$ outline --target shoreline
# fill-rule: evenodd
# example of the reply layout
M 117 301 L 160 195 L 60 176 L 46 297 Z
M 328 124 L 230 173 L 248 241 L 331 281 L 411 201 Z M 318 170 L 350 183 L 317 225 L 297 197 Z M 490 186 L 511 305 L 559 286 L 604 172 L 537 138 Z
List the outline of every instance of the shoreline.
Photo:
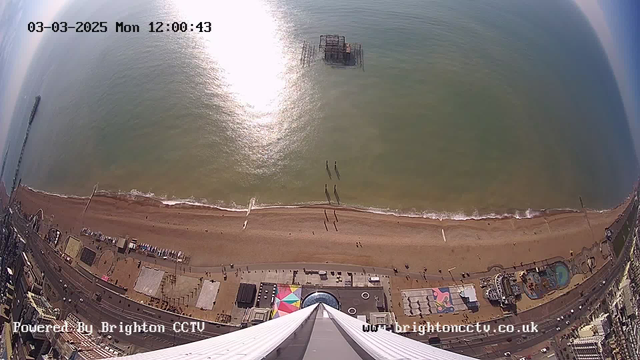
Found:
M 319 209 L 349 211 L 381 215 L 390 215 L 395 217 L 437 220 L 465 221 L 470 220 L 478 220 L 531 219 L 552 216 L 567 213 L 582 213 L 584 210 L 568 208 L 518 209 L 501 213 L 491 212 L 482 215 L 476 210 L 471 215 L 461 212 L 425 210 L 421 212 L 415 211 L 408 212 L 404 211 L 354 205 L 344 205 L 328 204 L 322 201 L 314 202 L 287 204 L 261 204 L 255 205 L 255 198 L 251 199 L 246 207 L 238 206 L 233 207 L 211 204 L 190 199 L 167 200 L 166 198 L 156 196 L 152 193 L 144 193 L 134 190 L 127 192 L 118 191 L 98 190 L 94 196 L 127 201 L 139 202 L 151 205 L 180 209 L 200 208 L 231 212 L 244 212 L 248 214 L 252 211 L 256 211 L 272 209 Z M 32 188 L 26 185 L 21 186 L 33 192 L 45 195 L 71 199 L 88 200 L 91 196 L 84 196 L 60 194 Z M 612 208 L 604 209 L 596 209 L 584 208 L 588 212 L 604 213 L 618 208 L 629 201 L 631 192 L 625 199 Z
M 88 197 L 61 197 L 31 190 L 22 185 L 16 197 L 25 212 L 31 214 L 43 208 L 45 218 L 43 232 L 49 226 L 58 227 L 65 235 L 78 235 L 83 227 L 102 232 L 106 236 L 131 237 L 158 247 L 182 251 L 191 257 L 190 265 L 195 267 L 228 264 L 283 263 L 341 263 L 388 268 L 409 266 L 409 271 L 418 272 L 428 267 L 428 273 L 438 273 L 454 266 L 461 272 L 478 272 L 497 265 L 508 267 L 560 256 L 567 259 L 571 252 L 578 253 L 585 247 L 589 248 L 604 239 L 604 229 L 611 225 L 624 210 L 626 202 L 612 210 L 601 212 L 564 212 L 526 219 L 439 220 L 400 216 L 390 216 L 342 208 L 308 207 L 253 209 L 247 217 L 247 211 L 227 211 L 212 207 L 188 205 L 167 205 L 157 200 L 130 195 L 115 197 L 95 195 L 85 214 Z

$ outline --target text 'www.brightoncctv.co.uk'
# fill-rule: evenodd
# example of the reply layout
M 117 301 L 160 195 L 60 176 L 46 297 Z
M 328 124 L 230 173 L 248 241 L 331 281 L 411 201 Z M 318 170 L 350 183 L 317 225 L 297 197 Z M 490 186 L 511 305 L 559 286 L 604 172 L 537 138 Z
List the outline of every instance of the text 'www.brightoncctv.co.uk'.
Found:
M 403 325 L 397 323 L 386 329 L 398 333 L 415 333 L 421 335 L 444 333 L 520 333 L 525 334 L 538 332 L 538 325 L 533 322 L 521 325 L 503 324 L 496 325 L 475 323 L 476 324 L 465 324 L 455 325 L 426 322 L 428 323 L 417 324 L 415 321 L 413 324 Z M 377 332 L 379 329 L 384 331 L 384 327 L 375 325 L 363 324 L 362 332 Z

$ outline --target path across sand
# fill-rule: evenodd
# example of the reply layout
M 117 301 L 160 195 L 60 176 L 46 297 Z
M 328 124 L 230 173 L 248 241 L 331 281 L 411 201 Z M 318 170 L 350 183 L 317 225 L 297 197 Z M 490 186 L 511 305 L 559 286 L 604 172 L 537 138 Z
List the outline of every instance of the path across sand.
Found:
M 458 272 L 485 271 L 489 266 L 499 264 L 507 266 L 560 256 L 569 257 L 571 251 L 577 252 L 603 238 L 605 228 L 610 225 L 623 210 L 627 202 L 610 211 L 587 213 L 592 232 L 583 213 L 565 213 L 530 219 L 476 220 L 436 220 L 375 214 L 336 208 L 338 222 L 325 227 L 325 208 L 295 208 L 255 209 L 250 212 L 248 227 L 243 230 L 246 213 L 191 206 L 171 206 L 149 199 L 136 200 L 95 195 L 86 213 L 82 216 L 87 200 L 79 198 L 66 198 L 33 191 L 23 187 L 19 191 L 17 199 L 28 214 L 43 208 L 46 219 L 66 233 L 78 234 L 84 226 L 111 236 L 130 236 L 155 246 L 183 251 L 191 255 L 191 266 L 213 266 L 223 264 L 246 264 L 280 262 L 330 262 L 404 269 L 405 263 L 412 271 L 434 273 L 455 266 Z M 443 239 L 443 230 L 446 234 L 446 243 Z

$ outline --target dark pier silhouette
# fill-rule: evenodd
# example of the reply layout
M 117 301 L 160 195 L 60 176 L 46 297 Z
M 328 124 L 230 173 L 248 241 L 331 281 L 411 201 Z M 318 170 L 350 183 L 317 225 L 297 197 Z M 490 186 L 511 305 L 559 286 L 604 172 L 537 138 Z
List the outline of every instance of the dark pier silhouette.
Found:
M 340 198 L 337 191 L 337 185 L 334 185 L 334 195 L 338 204 L 339 206 L 340 204 Z
M 336 174 L 337 179 L 339 180 L 341 179 L 339 171 L 337 167 L 337 161 L 335 161 L 334 164 L 334 171 Z
M 316 57 L 316 48 L 308 42 L 304 40 L 303 44 L 302 51 L 300 59 L 300 65 L 304 67 L 310 66 L 314 61 Z
M 302 67 L 307 67 L 312 65 L 316 59 L 322 58 L 324 63 L 333 67 L 344 68 L 361 68 L 364 72 L 364 52 L 361 44 L 355 43 L 347 43 L 344 36 L 327 34 L 320 36 L 320 41 L 317 48 L 306 41 L 303 42 L 302 49 L 299 61 Z M 317 50 L 320 56 L 315 55 Z
M 330 169 L 329 170 L 328 160 L 326 160 L 326 170 L 330 180 L 332 179 L 332 175 Z
M 319 51 L 323 57 L 324 62 L 333 66 L 348 67 L 361 67 L 364 71 L 364 64 L 362 46 L 356 43 L 346 43 L 345 36 L 339 35 L 328 35 L 321 35 L 320 38 Z
M 13 194 L 17 184 L 19 173 L 24 152 L 26 146 L 30 131 L 41 97 L 39 95 L 35 97 L 35 102 L 32 109 L 29 120 L 28 125 L 22 147 L 19 157 L 15 173 L 13 180 L 12 188 L 10 194 Z
M 2 168 L 0 171 L 0 179 L 2 179 L 3 178 L 6 162 L 11 145 L 11 143 L 9 143 L 9 144 L 6 151 L 3 159 Z

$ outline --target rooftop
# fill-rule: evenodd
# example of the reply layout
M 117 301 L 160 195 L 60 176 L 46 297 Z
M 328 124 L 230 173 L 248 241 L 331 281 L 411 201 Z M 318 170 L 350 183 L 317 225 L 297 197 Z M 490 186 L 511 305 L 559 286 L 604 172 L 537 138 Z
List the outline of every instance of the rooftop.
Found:
M 604 336 L 599 335 L 595 335 L 593 336 L 586 337 L 580 338 L 578 338 L 572 341 L 573 346 L 574 345 L 583 345 L 600 344 L 604 340 Z
M 49 320 L 55 320 L 56 316 L 50 303 L 42 296 L 36 295 L 28 291 L 27 296 L 29 302 L 38 312 L 42 318 Z
M 58 333 L 57 346 L 69 346 L 78 351 L 77 359 L 99 359 L 110 358 L 116 356 L 117 352 L 106 345 L 99 344 L 89 335 L 79 332 L 76 327 L 69 323 L 69 325 L 64 332 L 65 327 L 61 327 L 62 332 Z M 64 321 L 55 320 L 51 324 L 60 326 L 64 325 Z

